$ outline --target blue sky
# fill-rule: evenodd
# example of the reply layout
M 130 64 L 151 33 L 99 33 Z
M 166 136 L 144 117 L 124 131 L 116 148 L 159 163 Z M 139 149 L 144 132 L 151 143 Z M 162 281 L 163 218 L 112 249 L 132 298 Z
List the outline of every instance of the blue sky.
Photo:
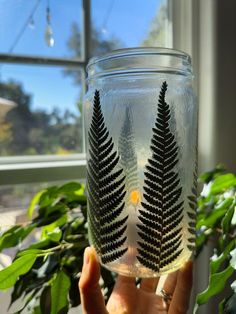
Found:
M 7 53 L 12 46 L 20 31 L 30 15 L 34 7 L 38 4 L 37 8 L 33 16 L 34 28 L 27 25 L 23 34 L 17 43 L 14 48 L 13 53 L 23 54 L 40 55 L 54 57 L 66 57 L 70 56 L 70 51 L 66 45 L 71 29 L 71 24 L 76 21 L 80 26 L 81 18 L 81 0 L 0 0 L 0 53 Z M 108 38 L 114 36 L 121 40 L 123 47 L 131 47 L 138 46 L 146 36 L 148 32 L 152 18 L 154 17 L 162 0 L 91 0 L 91 6 L 92 22 L 104 37 Z M 76 107 L 75 104 L 79 94 L 79 88 L 74 85 L 71 77 L 65 77 L 61 68 L 53 67 L 47 67 L 15 65 L 9 65 L 5 64 L 0 68 L 1 80 L 6 82 L 10 77 L 22 83 L 24 90 L 32 95 L 32 106 L 34 109 L 41 108 L 50 112 L 54 105 L 63 110 L 67 108 L 74 111 Z M 46 27 L 46 8 L 49 1 L 51 12 L 51 22 L 55 41 L 55 45 L 51 48 L 46 45 L 44 35 Z

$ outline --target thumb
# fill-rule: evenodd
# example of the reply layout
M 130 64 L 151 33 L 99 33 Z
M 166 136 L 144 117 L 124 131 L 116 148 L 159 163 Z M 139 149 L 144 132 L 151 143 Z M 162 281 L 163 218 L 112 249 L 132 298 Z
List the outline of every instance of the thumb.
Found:
M 105 305 L 104 299 L 99 285 L 100 271 L 100 267 L 98 262 L 96 258 L 96 254 L 94 249 L 90 247 L 85 249 L 84 256 L 84 260 L 82 272 L 79 283 L 80 294 L 82 307 L 83 311 L 83 314 L 108 314 Z

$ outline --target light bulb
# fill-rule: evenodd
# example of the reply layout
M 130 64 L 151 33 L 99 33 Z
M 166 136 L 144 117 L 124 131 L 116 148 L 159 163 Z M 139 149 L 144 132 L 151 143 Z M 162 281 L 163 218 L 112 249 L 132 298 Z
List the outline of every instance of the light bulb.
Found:
M 53 37 L 53 33 L 52 29 L 50 25 L 47 25 L 45 33 L 45 39 L 46 43 L 49 47 L 53 47 L 55 42 Z

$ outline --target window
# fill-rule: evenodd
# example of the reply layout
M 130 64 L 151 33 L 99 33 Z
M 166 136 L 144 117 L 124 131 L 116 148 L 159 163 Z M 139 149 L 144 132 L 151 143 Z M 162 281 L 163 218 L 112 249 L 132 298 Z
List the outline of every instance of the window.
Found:
M 102 54 L 114 49 L 138 46 L 159 46 L 172 47 L 171 8 L 171 0 L 167 0 L 133 1 L 123 2 L 112 0 L 69 0 L 65 1 L 49 0 L 20 1 L 4 0 L 0 4 L 0 19 L 1 23 L 0 40 L 0 188 L 0 198 L 7 190 L 9 195 L 20 189 L 27 183 L 36 186 L 40 183 L 61 180 L 71 180 L 85 177 L 85 162 L 82 121 L 82 102 L 83 94 L 86 89 L 85 70 L 89 57 Z M 22 188 L 25 194 L 30 195 L 29 190 Z M 3 207 L 10 208 L 10 202 Z
M 91 47 L 91 54 L 94 55 L 102 54 L 108 50 L 141 46 L 172 47 L 172 37 L 170 4 L 170 0 L 127 1 L 125 3 L 113 0 L 91 0 L 91 37 L 90 41 Z
M 72 68 L 45 66 L 2 64 L 2 79 L 0 83 L 0 90 L 1 96 L 0 105 L 4 109 L 0 118 L 2 121 L 0 143 L 0 156 L 7 156 L 38 155 L 66 155 L 76 153 L 82 153 L 83 148 L 82 139 L 82 118 L 81 113 L 82 109 L 81 76 L 81 71 L 77 69 Z M 73 84 L 74 77 L 77 77 L 78 85 Z
M 60 58 L 73 57 L 73 51 L 69 45 L 74 23 L 78 23 L 81 35 L 82 0 L 69 0 L 65 1 L 51 0 L 34 0 L 30 1 L 24 0 L 1 0 L 0 7 L 1 28 L 0 35 L 1 39 L 0 44 L 0 53 L 43 57 Z M 79 46 L 79 54 L 75 57 L 81 57 L 82 51 Z

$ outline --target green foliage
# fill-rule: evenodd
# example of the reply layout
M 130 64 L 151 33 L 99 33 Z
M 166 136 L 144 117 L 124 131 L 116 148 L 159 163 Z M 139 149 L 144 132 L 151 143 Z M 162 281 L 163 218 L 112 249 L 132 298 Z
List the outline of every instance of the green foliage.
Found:
M 62 313 L 62 310 L 67 312 L 68 308 L 68 294 L 70 287 L 71 283 L 70 282 L 70 278 L 63 271 L 59 271 L 56 275 L 56 277 L 53 281 L 51 285 L 51 310 L 50 314 L 53 314 Z
M 232 276 L 235 272 L 236 266 L 236 226 L 235 222 L 236 216 L 236 176 L 231 173 L 226 173 L 220 166 L 213 171 L 207 172 L 200 176 L 200 181 L 204 184 L 202 192 L 198 200 L 198 207 L 196 227 L 197 231 L 196 246 L 196 257 L 201 252 L 204 246 L 211 240 L 214 244 L 214 254 L 211 258 L 210 263 L 210 270 L 208 287 L 202 292 L 197 295 L 194 313 L 197 313 L 199 306 L 209 301 L 209 299 L 216 295 L 220 295 L 230 284 L 232 280 Z M 227 298 L 222 300 L 219 305 L 219 313 L 236 313 L 236 306 L 234 285 L 232 285 L 232 295 Z
M 22 299 L 25 305 L 16 313 L 21 313 L 26 310 L 30 313 L 48 314 L 67 313 L 69 308 L 80 305 L 80 297 L 78 287 L 78 283 L 82 269 L 84 248 L 89 245 L 88 240 L 86 213 L 86 198 L 83 185 L 76 182 L 71 182 L 61 186 L 54 186 L 37 193 L 31 202 L 28 211 L 31 221 L 24 226 L 17 225 L 4 232 L 0 236 L 0 249 L 3 250 L 7 248 L 18 246 L 25 239 L 35 231 L 41 234 L 40 239 L 36 242 L 23 249 L 18 250 L 14 259 L 11 265 L 0 272 L 0 289 L 2 290 L 13 287 L 10 306 L 18 299 Z M 114 284 L 114 279 L 110 272 L 102 268 L 102 275 L 103 281 L 102 286 L 106 292 L 106 297 L 110 294 Z
M 28 272 L 32 267 L 36 259 L 37 255 L 35 254 L 27 254 L 23 256 L 18 258 L 8 267 L 1 271 L 0 276 L 0 289 L 4 290 L 9 288 L 13 286 L 16 282 L 19 276 L 24 274 Z
M 0 251 L 17 246 L 35 231 L 40 231 L 40 240 L 18 251 L 12 264 L 0 272 L 0 289 L 6 289 L 13 286 L 10 306 L 18 299 L 24 300 L 24 305 L 17 313 L 21 313 L 27 309 L 29 313 L 37 313 L 41 314 L 50 313 L 67 313 L 69 308 L 78 306 L 80 302 L 80 296 L 78 288 L 78 283 L 82 269 L 84 248 L 89 245 L 88 240 L 86 212 L 86 198 L 83 185 L 76 182 L 71 182 L 61 186 L 54 186 L 37 193 L 30 204 L 28 212 L 31 221 L 23 226 L 17 225 L 4 232 L 0 236 Z M 231 280 L 236 268 L 236 178 L 234 174 L 226 173 L 220 167 L 200 176 L 200 180 L 203 184 L 203 189 L 198 201 L 197 219 L 196 258 L 208 242 L 214 240 L 215 245 L 214 252 L 209 264 L 210 268 L 209 283 L 205 290 L 197 295 L 194 313 L 197 313 L 199 307 L 213 297 L 220 294 L 227 287 L 232 287 L 232 293 L 226 298 L 221 300 L 218 311 L 225 314 L 236 313 L 236 281 Z M 103 267 L 101 273 L 103 280 L 100 286 L 104 289 L 106 299 L 110 294 L 114 284 L 114 275 Z
M 166 4 L 162 3 L 158 9 L 152 21 L 151 22 L 147 36 L 144 39 L 141 45 L 145 47 L 165 47 L 166 45 L 166 39 L 167 35 L 166 26 L 166 21 L 168 18 L 168 8 Z

